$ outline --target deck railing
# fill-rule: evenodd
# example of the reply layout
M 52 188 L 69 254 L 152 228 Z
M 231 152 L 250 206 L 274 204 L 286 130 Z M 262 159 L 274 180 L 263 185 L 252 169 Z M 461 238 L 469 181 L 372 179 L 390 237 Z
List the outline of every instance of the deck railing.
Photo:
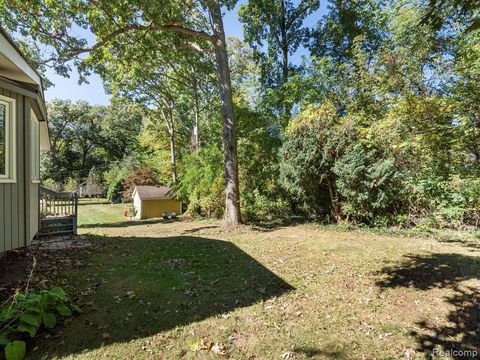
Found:
M 73 232 L 75 235 L 77 231 L 78 198 L 77 192 L 59 192 L 40 186 L 40 216 L 42 221 L 47 219 L 52 220 L 56 218 L 61 219 L 72 218 Z

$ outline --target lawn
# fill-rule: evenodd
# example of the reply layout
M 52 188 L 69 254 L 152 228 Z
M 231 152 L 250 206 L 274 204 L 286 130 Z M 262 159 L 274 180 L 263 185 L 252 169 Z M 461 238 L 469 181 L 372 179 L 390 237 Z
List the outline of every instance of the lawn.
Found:
M 52 333 L 44 333 L 31 347 L 30 358 L 137 359 L 212 359 L 226 357 L 234 359 L 387 359 L 422 358 L 434 347 L 447 350 L 479 348 L 480 261 L 478 244 L 474 241 L 450 241 L 427 238 L 400 238 L 362 232 L 344 232 L 329 230 L 313 225 L 296 225 L 274 228 L 246 226 L 229 231 L 214 223 L 188 221 L 170 222 L 155 220 L 135 223 L 125 221 L 121 205 L 82 205 L 79 210 L 84 232 L 93 232 L 94 245 L 75 269 L 61 271 L 56 280 L 70 293 L 78 294 L 83 313 L 69 319 Z
M 126 220 L 125 215 L 125 211 L 129 210 L 128 206 L 124 204 L 108 204 L 106 199 L 96 199 L 82 198 L 79 201 L 78 213 L 79 211 L 78 224 L 78 228 L 94 228 L 98 226 L 104 226 L 107 224 L 116 224 Z

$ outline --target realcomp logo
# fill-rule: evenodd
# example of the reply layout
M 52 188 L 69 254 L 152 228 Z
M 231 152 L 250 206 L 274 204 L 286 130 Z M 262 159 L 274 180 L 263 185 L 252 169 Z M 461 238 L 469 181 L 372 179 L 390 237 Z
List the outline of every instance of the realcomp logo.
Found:
M 436 356 L 440 357 L 459 358 L 466 358 L 464 359 L 476 358 L 480 355 L 480 351 L 478 350 L 467 349 L 465 350 L 444 350 L 434 349 L 433 351 L 433 355 Z

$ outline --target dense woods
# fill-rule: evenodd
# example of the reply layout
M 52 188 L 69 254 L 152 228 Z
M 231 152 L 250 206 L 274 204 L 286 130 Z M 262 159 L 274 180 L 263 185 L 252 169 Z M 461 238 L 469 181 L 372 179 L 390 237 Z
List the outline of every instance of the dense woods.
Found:
M 45 8 L 42 1 L 6 2 L 0 14 L 2 22 L 42 69 L 53 65 L 60 74 L 67 74 L 75 65 L 84 76 L 97 71 L 113 96 L 111 106 L 93 106 L 82 102 L 72 103 L 60 100 L 49 103 L 52 151 L 42 159 L 43 183 L 68 188 L 87 181 L 102 181 L 110 201 L 128 200 L 132 184 L 172 184 L 191 216 L 224 217 L 229 225 L 245 221 L 263 221 L 301 217 L 328 222 L 345 221 L 373 226 L 399 226 L 446 227 L 479 226 L 480 218 L 480 51 L 479 4 L 475 1 L 382 1 L 376 0 L 328 1 L 328 8 L 313 28 L 304 25 L 306 17 L 318 13 L 321 4 L 315 0 L 242 0 L 238 13 L 244 27 L 245 40 L 224 37 L 219 5 L 232 9 L 236 1 L 188 1 L 154 5 L 141 1 L 111 2 L 59 1 Z M 98 41 L 92 45 L 72 30 L 77 27 L 90 30 Z M 301 48 L 306 54 L 300 63 L 292 63 L 291 56 Z M 33 42 L 42 43 L 46 50 L 31 47 Z

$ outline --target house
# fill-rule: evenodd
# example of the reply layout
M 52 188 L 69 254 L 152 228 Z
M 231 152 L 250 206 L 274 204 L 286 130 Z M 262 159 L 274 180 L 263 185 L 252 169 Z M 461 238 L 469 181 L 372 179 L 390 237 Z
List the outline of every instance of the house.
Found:
M 42 79 L 7 34 L 0 27 L 0 254 L 5 251 L 28 245 L 37 233 L 39 228 L 40 151 L 49 150 L 49 140 L 46 110 L 43 93 Z
M 175 199 L 175 195 L 172 189 L 166 186 L 136 186 L 132 195 L 134 205 L 136 212 L 136 218 L 139 219 L 155 218 L 160 217 L 165 213 L 173 213 L 180 214 L 182 211 L 182 206 L 181 202 Z

